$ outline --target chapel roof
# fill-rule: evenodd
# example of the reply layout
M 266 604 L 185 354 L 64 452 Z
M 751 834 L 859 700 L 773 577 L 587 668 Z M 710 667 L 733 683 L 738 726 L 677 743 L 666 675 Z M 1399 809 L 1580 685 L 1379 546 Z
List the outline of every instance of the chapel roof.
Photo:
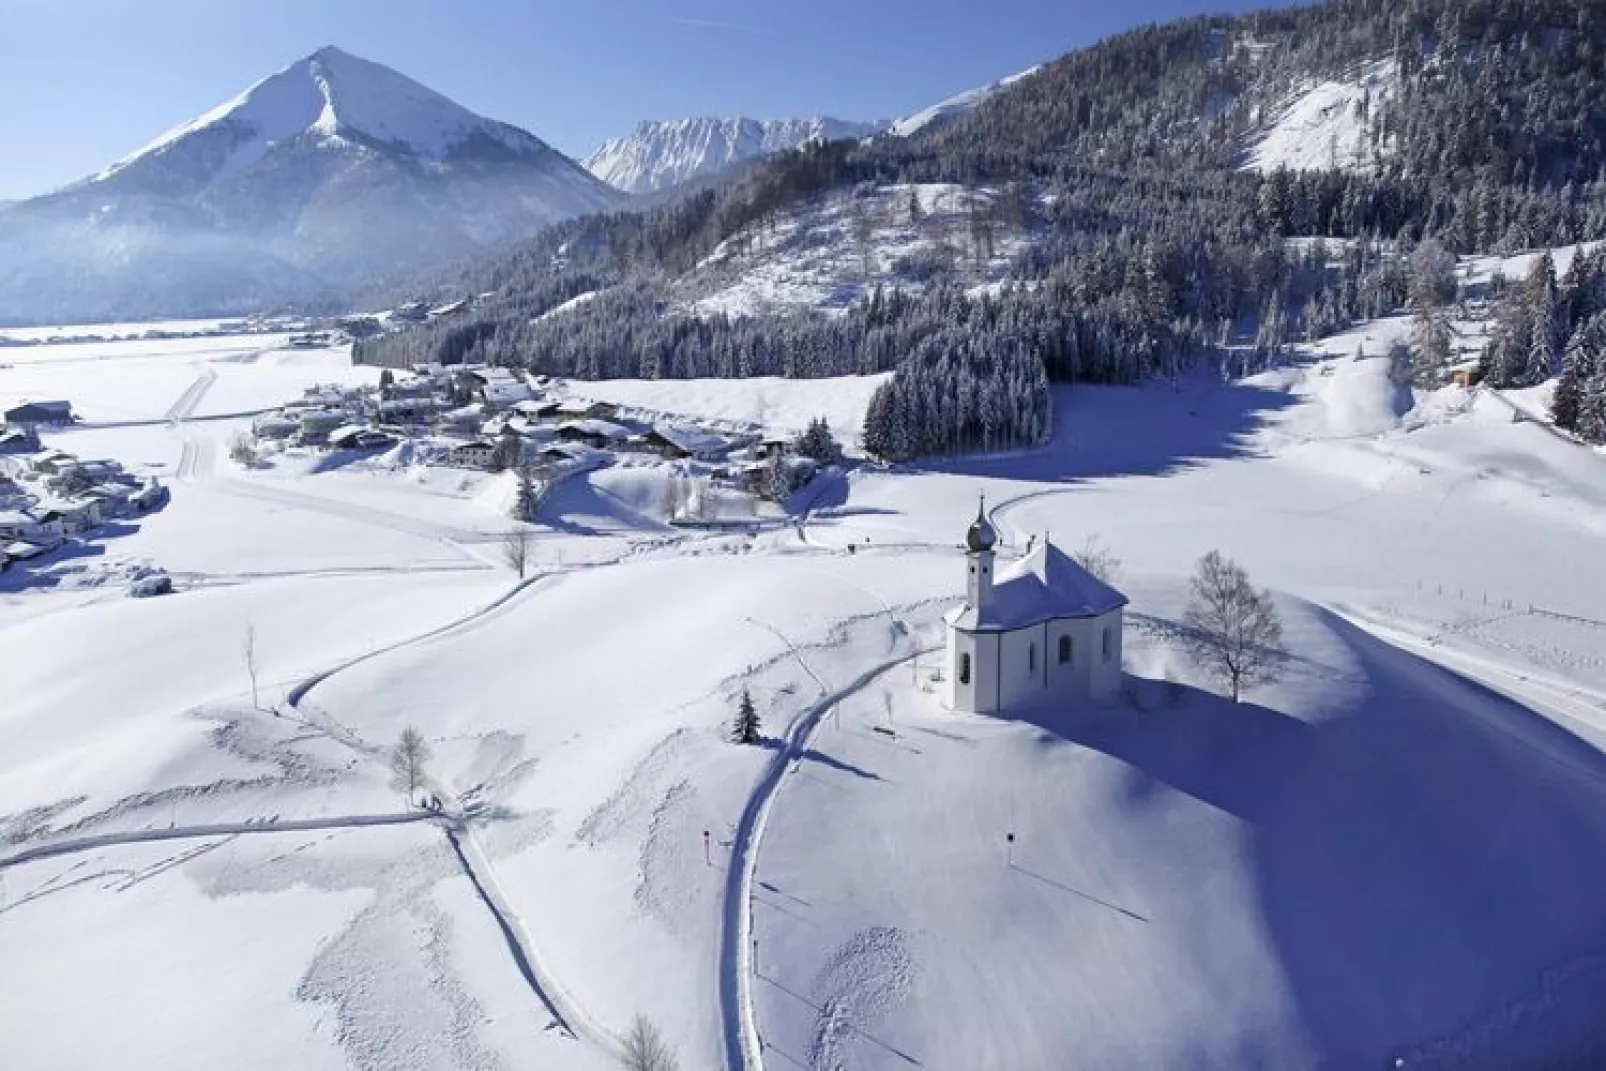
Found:
M 1026 628 L 1052 619 L 1098 617 L 1127 605 L 1127 597 L 1095 576 L 1046 538 L 1019 560 L 1000 573 L 987 606 L 981 611 L 967 603 L 946 615 L 950 625 L 965 631 L 996 631 Z

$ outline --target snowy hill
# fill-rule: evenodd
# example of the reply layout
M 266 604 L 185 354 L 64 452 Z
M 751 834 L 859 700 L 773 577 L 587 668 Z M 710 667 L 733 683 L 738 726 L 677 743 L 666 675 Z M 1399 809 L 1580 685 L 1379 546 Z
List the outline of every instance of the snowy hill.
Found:
M 261 81 L 238 97 L 164 134 L 141 150 L 60 191 L 13 207 L 0 228 L 0 319 L 78 319 L 169 312 L 234 312 L 292 300 L 499 247 L 554 221 L 618 204 L 620 195 L 530 133 L 474 114 L 392 70 L 328 47 Z M 145 281 L 158 263 L 170 283 L 155 291 Z
M 1365 65 L 1351 81 L 1324 81 L 1304 88 L 1285 104 L 1266 128 L 1254 136 L 1242 168 L 1270 172 L 1282 166 L 1294 171 L 1334 169 L 1371 172 L 1387 147 L 1377 141 L 1383 105 L 1393 97 L 1398 84 L 1398 66 L 1393 60 L 1381 60 Z
M 1606 647 L 1598 620 L 1606 574 L 1557 565 L 1597 558 L 1606 524 L 1606 472 L 1598 455 L 1511 416 L 1492 391 L 1396 389 L 1379 354 L 1409 326 L 1395 316 L 1302 347 L 1283 368 L 1240 382 L 1205 376 L 1145 387 L 1057 389 L 1058 433 L 1042 450 L 853 470 L 783 526 L 669 533 L 618 507 L 627 467 L 573 485 L 535 527 L 535 574 L 520 581 L 497 552 L 511 521 L 476 502 L 491 476 L 358 460 L 293 471 L 231 465 L 227 445 L 251 411 L 333 378 L 373 382 L 338 350 L 283 350 L 284 336 L 84 342 L 8 350 L 0 397 L 74 397 L 86 423 L 46 435 L 47 445 L 119 458 L 172 480 L 171 504 L 54 565 L 55 588 L 14 567 L 0 583 L 0 646 L 9 658 L 0 771 L 0 960 L 31 981 L 0 1003 L 0 1031 L 17 1066 L 606 1068 L 637 1013 L 659 1024 L 686 1068 L 1226 1068 L 1599 1066 L 1606 932 L 1596 893 L 1606 878 Z M 1035 535 L 1073 549 L 1095 535 L 1122 560 L 1116 584 L 1132 598 L 1121 698 L 1104 706 L 1025 709 L 1013 720 L 955 715 L 938 704 L 938 617 L 964 590 L 960 535 L 983 491 L 1009 560 Z M 1278 593 L 1292 659 L 1282 680 L 1231 704 L 1204 680 L 1179 628 L 1192 562 L 1218 547 Z M 619 402 L 786 427 L 863 407 L 851 382 L 608 383 Z M 388 783 L 385 748 L 408 723 L 425 733 L 444 815 L 409 806 Z M 184 590 L 137 601 L 95 578 L 141 561 L 168 567 Z M 745 688 L 762 716 L 762 747 L 726 743 L 730 711 Z M 240 650 L 248 625 L 258 639 L 260 710 Z
M 913 114 L 899 119 L 890 124 L 889 132 L 901 138 L 925 131 L 935 130 L 968 113 L 985 100 L 1003 90 L 1038 72 L 1042 67 L 1035 67 L 981 87 L 965 91 Z
M 746 118 L 701 118 L 641 122 L 628 136 L 607 141 L 583 162 L 591 173 L 620 190 L 638 194 L 663 190 L 694 179 L 712 177 L 739 164 L 816 141 L 830 141 L 868 136 L 888 128 L 885 122 L 854 122 L 822 117 L 803 119 L 761 120 Z
M 849 193 L 836 192 L 781 213 L 769 226 L 751 226 L 723 242 L 713 253 L 677 282 L 680 298 L 697 313 L 754 316 L 811 310 L 841 313 L 872 293 L 877 285 L 913 293 L 921 290 L 933 275 L 957 266 L 969 269 L 970 290 L 997 285 L 1009 276 L 1011 259 L 1030 239 L 1021 228 L 999 225 L 989 235 L 986 249 L 978 249 L 968 228 L 971 215 L 992 209 L 999 191 L 944 183 L 910 183 L 878 186 Z

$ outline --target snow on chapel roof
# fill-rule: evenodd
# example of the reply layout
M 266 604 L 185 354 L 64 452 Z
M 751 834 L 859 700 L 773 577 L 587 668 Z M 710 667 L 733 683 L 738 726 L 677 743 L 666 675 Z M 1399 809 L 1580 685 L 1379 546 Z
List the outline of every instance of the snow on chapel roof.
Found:
M 999 575 L 989 603 L 981 613 L 967 603 L 949 614 L 946 620 L 956 628 L 973 631 L 992 631 L 1024 628 L 1054 619 L 1100 616 L 1125 606 L 1128 601 L 1124 595 L 1095 577 L 1072 558 L 1046 539 Z

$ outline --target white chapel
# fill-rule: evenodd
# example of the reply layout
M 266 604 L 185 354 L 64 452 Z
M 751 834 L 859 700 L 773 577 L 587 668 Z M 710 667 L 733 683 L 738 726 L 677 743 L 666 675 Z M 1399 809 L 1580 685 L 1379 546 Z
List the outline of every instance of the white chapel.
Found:
M 1049 695 L 1075 699 L 1108 697 L 1120 689 L 1123 611 L 1127 597 L 1097 578 L 1046 538 L 994 577 L 996 532 L 982 508 L 966 534 L 967 600 L 946 615 L 948 706 L 959 712 L 1001 714 L 1026 701 Z

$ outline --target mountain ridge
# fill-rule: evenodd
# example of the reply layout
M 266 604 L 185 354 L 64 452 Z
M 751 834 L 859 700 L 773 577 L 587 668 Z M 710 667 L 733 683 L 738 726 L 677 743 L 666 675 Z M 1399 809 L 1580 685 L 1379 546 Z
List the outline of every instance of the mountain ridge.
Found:
M 695 180 L 713 176 L 744 163 L 812 142 L 864 138 L 888 129 L 888 121 L 852 121 L 823 116 L 792 119 L 759 119 L 737 116 L 639 121 L 627 136 L 607 140 L 581 163 L 587 170 L 612 186 L 634 195 L 661 191 Z

